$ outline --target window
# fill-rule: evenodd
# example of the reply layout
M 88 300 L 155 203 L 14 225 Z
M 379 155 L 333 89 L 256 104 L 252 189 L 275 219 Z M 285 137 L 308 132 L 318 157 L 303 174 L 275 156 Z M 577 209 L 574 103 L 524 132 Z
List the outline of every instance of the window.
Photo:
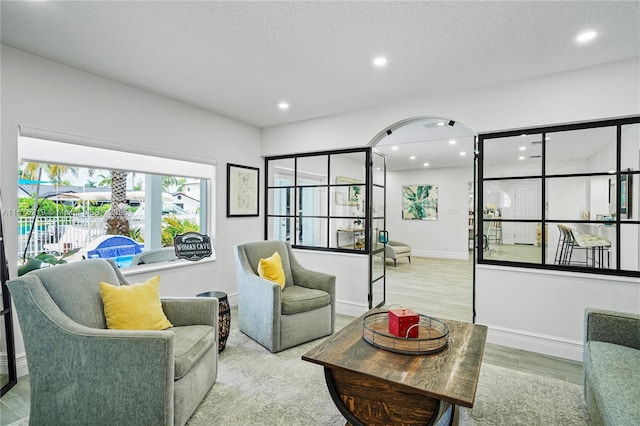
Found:
M 479 135 L 479 204 L 482 214 L 478 214 L 483 244 L 478 256 L 478 263 L 487 263 L 636 276 L 640 276 L 640 224 L 638 208 L 640 181 L 640 116 L 631 118 L 484 134 Z
M 136 266 L 139 253 L 171 247 L 175 236 L 192 231 L 208 234 L 214 240 L 211 227 L 213 207 L 211 194 L 216 166 L 205 164 L 92 147 L 21 136 L 19 140 L 18 220 L 19 262 L 43 253 L 70 261 L 92 258 L 113 258 L 121 268 Z M 34 206 L 37 201 L 39 208 L 37 217 L 34 222 Z M 113 195 L 118 201 L 117 206 L 112 205 Z M 172 258 L 172 249 L 163 251 Z
M 297 247 L 365 253 L 368 241 L 366 230 L 366 217 L 365 213 L 367 178 L 366 166 L 369 150 L 365 148 L 312 154 L 272 157 L 266 159 L 267 222 L 265 238 L 286 241 Z

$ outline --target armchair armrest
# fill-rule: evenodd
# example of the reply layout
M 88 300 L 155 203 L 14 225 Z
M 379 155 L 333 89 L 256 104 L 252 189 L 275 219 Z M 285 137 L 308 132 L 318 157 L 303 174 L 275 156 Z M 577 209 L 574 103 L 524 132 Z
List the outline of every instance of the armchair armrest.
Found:
M 187 297 L 182 298 L 162 298 L 161 300 L 163 311 L 171 323 L 175 326 L 200 325 L 207 325 L 217 327 L 219 303 L 217 298 Z
M 636 314 L 611 311 L 589 308 L 585 309 L 584 332 L 584 343 L 592 340 L 606 342 L 634 348 L 640 350 L 640 315 Z

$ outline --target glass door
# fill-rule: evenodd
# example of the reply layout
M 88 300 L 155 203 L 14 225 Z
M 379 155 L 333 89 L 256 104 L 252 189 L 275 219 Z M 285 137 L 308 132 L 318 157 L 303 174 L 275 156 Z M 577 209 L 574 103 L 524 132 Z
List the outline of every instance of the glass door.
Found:
M 386 181 L 386 158 L 381 154 L 371 150 L 369 153 L 370 157 L 369 166 L 369 182 L 367 189 L 369 196 L 367 196 L 369 213 L 366 218 L 370 221 L 368 228 L 370 232 L 368 233 L 370 260 L 369 306 L 369 308 L 382 306 L 385 302 L 386 296 L 386 279 L 385 275 L 386 269 L 385 246 L 388 239 L 388 234 L 386 230 L 385 218 L 386 214 L 386 203 L 385 205 L 386 193 L 385 187 Z

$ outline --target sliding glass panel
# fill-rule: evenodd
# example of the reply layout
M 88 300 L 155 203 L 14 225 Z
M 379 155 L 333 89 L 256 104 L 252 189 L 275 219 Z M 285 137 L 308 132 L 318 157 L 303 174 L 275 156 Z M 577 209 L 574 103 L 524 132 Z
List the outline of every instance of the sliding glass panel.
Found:
M 620 231 L 621 238 L 620 243 L 620 266 L 623 270 L 639 272 L 640 270 L 640 224 L 622 224 Z
M 327 203 L 327 187 L 307 187 L 305 188 L 299 188 L 298 193 L 298 216 L 327 216 L 328 212 Z
M 331 209 L 329 214 L 332 216 L 342 216 L 359 217 L 361 221 L 365 214 L 365 210 L 364 206 L 366 205 L 365 194 L 365 185 L 354 185 L 352 186 L 341 186 L 331 187 L 330 190 L 331 195 L 330 200 Z
M 380 252 L 381 253 L 375 253 L 372 255 L 371 268 L 372 266 L 371 273 L 372 281 L 376 281 L 384 276 L 384 253 Z M 374 285 L 375 287 L 375 282 Z
M 493 260 L 508 261 L 540 264 L 542 255 L 541 238 L 541 224 L 533 222 L 505 222 L 489 221 L 484 223 L 483 229 L 482 240 L 483 258 L 487 260 Z
M 483 218 L 524 219 L 541 219 L 540 197 L 541 191 L 541 179 L 510 179 L 512 180 L 484 181 L 484 197 Z
M 298 225 L 296 228 L 296 233 L 295 244 L 313 247 L 321 247 L 325 248 L 328 247 L 327 236 L 327 227 L 328 219 L 324 218 L 318 218 L 298 217 Z
M 330 237 L 331 243 L 329 247 L 356 250 L 365 250 L 365 229 L 364 224 L 354 224 L 351 219 L 330 219 Z
M 268 186 L 294 186 L 294 169 L 295 163 L 293 158 L 287 158 L 285 159 L 271 160 L 268 162 L 267 181 Z
M 330 166 L 331 184 L 351 184 L 356 183 L 365 184 L 366 170 L 365 166 L 366 162 L 366 152 L 357 152 L 355 153 L 334 154 L 330 155 Z
M 546 134 L 546 175 L 577 173 L 606 173 L 616 169 L 616 159 L 617 141 L 616 127 L 603 127 L 550 133 Z
M 550 227 L 550 248 L 546 263 L 571 267 L 583 267 L 599 269 L 615 269 L 616 253 L 615 248 L 616 244 L 615 240 L 616 230 L 615 225 L 609 225 L 574 222 L 567 222 L 554 225 Z
M 373 185 L 385 186 L 385 157 L 374 153 L 372 156 L 373 165 L 372 174 L 373 179 L 371 180 Z
M 298 157 L 297 162 L 297 186 L 316 185 L 326 185 L 328 177 L 328 155 L 319 155 L 321 156 L 302 157 Z
M 267 221 L 267 240 L 291 241 L 292 230 L 294 229 L 294 219 L 290 217 L 269 217 Z
M 373 219 L 372 221 L 371 236 L 370 236 L 372 243 L 372 251 L 380 249 L 384 247 L 384 242 L 379 242 L 379 231 L 384 230 L 384 217 L 379 219 Z
M 385 301 L 385 288 L 384 290 L 385 283 L 385 279 L 380 279 L 372 283 L 372 291 L 371 298 L 372 296 L 371 305 L 372 307 L 376 307 Z
M 623 221 L 627 221 L 632 220 L 637 221 L 639 216 L 638 216 L 640 205 L 640 173 L 623 173 L 621 175 L 619 196 L 620 204 L 620 219 Z
M 269 214 L 278 215 L 284 215 L 286 216 L 293 215 L 291 209 L 293 202 L 293 188 L 270 188 L 267 192 L 269 210 L 268 208 Z
M 609 175 L 601 176 L 577 177 L 568 177 L 550 178 L 546 180 L 546 197 L 547 219 L 575 221 L 584 220 L 610 220 L 616 206 L 612 200 L 615 196 L 615 176 Z
M 532 176 L 539 176 L 542 172 L 541 162 L 542 138 L 542 134 L 533 134 L 520 136 L 489 139 L 485 139 L 483 144 L 484 178 L 503 177 Z
M 623 170 L 640 171 L 640 124 L 633 124 L 621 126 L 621 169 Z

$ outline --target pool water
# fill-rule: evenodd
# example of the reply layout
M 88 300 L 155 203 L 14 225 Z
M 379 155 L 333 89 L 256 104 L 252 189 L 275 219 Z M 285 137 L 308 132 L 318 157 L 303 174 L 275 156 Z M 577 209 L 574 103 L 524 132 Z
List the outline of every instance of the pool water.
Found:
M 126 268 L 131 266 L 132 260 L 134 256 L 132 255 L 127 255 L 123 256 L 119 256 L 112 259 L 116 262 L 116 265 L 120 268 Z

